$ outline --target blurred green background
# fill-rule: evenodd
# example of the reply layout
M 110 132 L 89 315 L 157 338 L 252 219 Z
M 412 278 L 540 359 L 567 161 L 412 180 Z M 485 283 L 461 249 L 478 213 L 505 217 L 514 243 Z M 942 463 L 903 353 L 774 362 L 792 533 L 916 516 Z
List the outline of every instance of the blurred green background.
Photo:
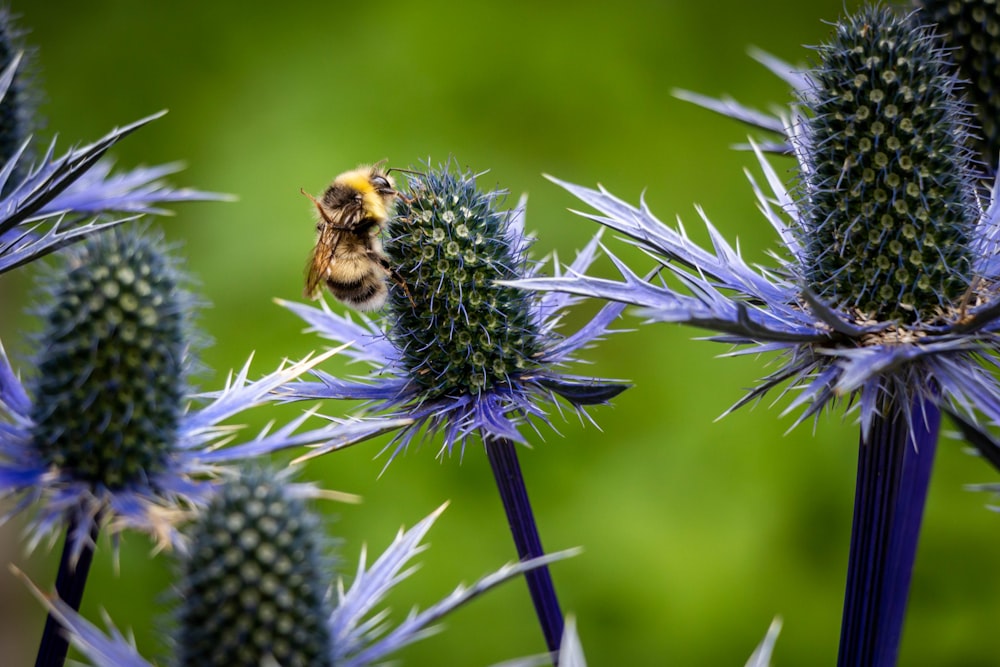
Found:
M 184 160 L 189 166 L 173 183 L 237 194 L 239 202 L 177 205 L 177 217 L 157 223 L 179 247 L 209 302 L 199 322 L 215 342 L 204 350 L 203 388 L 214 388 L 254 350 L 257 375 L 324 345 L 271 299 L 299 299 L 305 258 L 313 239 L 311 206 L 298 189 L 318 192 L 339 172 L 383 157 L 396 167 L 455 157 L 474 171 L 490 169 L 480 183 L 529 193 L 528 226 L 537 233 L 536 255 L 557 251 L 567 261 L 597 226 L 567 211 L 576 201 L 540 176 L 543 172 L 586 185 L 600 182 L 631 202 L 642 194 L 664 221 L 681 215 L 695 239 L 706 240 L 692 204 L 702 204 L 715 224 L 753 261 L 765 262 L 777 239 L 756 209 L 743 171 L 754 159 L 728 147 L 746 137 L 743 127 L 672 98 L 674 87 L 735 98 L 761 108 L 788 101 L 787 87 L 745 54 L 750 44 L 802 63 L 851 1 L 761 2 L 467 3 L 199 2 L 13 1 L 37 54 L 46 140 L 58 131 L 60 148 L 94 140 L 110 129 L 166 107 L 170 114 L 122 142 L 113 153 L 121 167 Z M 630 316 L 619 334 L 584 355 L 594 364 L 572 370 L 630 379 L 636 387 L 593 413 L 600 430 L 572 417 L 522 451 L 522 462 L 547 549 L 584 546 L 583 555 L 553 567 L 564 610 L 575 615 L 590 665 L 742 665 L 776 613 L 786 620 L 775 657 L 778 665 L 833 664 L 837 647 L 854 485 L 857 427 L 836 412 L 786 434 L 794 419 L 767 403 L 715 419 L 767 370 L 767 359 L 717 359 L 724 347 L 693 340 L 703 332 L 669 325 L 646 326 Z M 365 497 L 361 506 L 326 506 L 348 577 L 363 543 L 379 553 L 402 524 L 410 526 L 445 501 L 452 502 L 431 535 L 422 568 L 390 598 L 396 619 L 513 558 L 515 553 L 481 446 L 439 461 L 436 440 L 400 456 L 382 476 L 381 442 L 371 442 L 309 464 L 303 475 Z M 997 475 L 946 438 L 939 452 L 916 569 L 900 664 L 909 665 L 994 665 L 1000 663 L 1000 582 L 993 565 L 1000 551 L 1000 516 L 985 509 L 992 498 L 965 490 L 967 483 L 996 481 Z M 401 652 L 405 665 L 485 665 L 544 650 L 524 583 L 514 581 L 448 618 L 444 632 Z M 105 608 L 121 629 L 131 629 L 144 655 L 158 658 L 171 569 L 142 536 L 129 534 L 116 566 L 107 541 L 101 542 L 84 607 L 92 620 Z M 44 614 L 5 568 L 0 573 L 0 665 L 31 664 Z M 19 365 L 28 367 L 32 267 L 0 277 L 4 310 L 0 337 Z M 0 532 L 0 557 L 25 569 L 46 588 L 52 585 L 59 545 L 25 556 L 20 547 L 22 523 L 16 520 Z M 256 411 L 250 428 L 299 413 L 297 407 Z M 608 240 L 641 270 L 649 261 Z M 351 406 L 334 404 L 322 411 L 341 416 Z M 584 306 L 568 331 L 593 309 Z M 331 362 L 333 372 L 358 372 Z

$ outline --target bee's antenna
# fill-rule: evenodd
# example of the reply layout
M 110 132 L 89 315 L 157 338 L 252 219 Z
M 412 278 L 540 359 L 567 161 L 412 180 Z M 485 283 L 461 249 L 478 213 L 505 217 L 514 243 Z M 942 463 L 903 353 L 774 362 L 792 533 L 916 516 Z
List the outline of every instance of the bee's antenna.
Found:
M 396 171 L 426 177 L 426 173 L 414 170 L 402 168 L 389 168 L 386 173 L 391 173 L 389 172 Z

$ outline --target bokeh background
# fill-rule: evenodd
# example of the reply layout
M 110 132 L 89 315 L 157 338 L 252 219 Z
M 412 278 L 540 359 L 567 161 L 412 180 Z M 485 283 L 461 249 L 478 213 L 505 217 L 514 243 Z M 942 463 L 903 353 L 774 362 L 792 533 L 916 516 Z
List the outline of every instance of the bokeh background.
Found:
M 789 100 L 788 88 L 745 54 L 752 44 L 792 61 L 806 62 L 841 13 L 858 5 L 844 0 L 572 3 L 326 2 L 247 3 L 233 0 L 164 2 L 19 0 L 11 3 L 37 52 L 46 141 L 58 132 L 60 147 L 92 141 L 110 129 L 166 107 L 170 114 L 122 142 L 113 152 L 121 167 L 184 160 L 189 166 L 172 182 L 239 195 L 238 202 L 177 205 L 175 218 L 156 222 L 181 252 L 209 302 L 199 321 L 214 342 L 203 350 L 202 386 L 211 390 L 254 351 L 257 374 L 324 345 L 271 299 L 299 299 L 304 262 L 313 238 L 311 206 L 298 189 L 318 192 L 340 171 L 383 158 L 396 167 L 454 158 L 483 175 L 481 185 L 529 193 L 528 226 L 537 233 L 536 254 L 570 257 L 597 229 L 566 210 L 576 202 L 541 173 L 589 185 L 599 182 L 633 202 L 642 194 L 664 221 L 680 215 L 695 238 L 706 239 L 692 204 L 698 204 L 751 261 L 765 262 L 777 239 L 756 209 L 743 170 L 756 170 L 752 156 L 728 148 L 746 137 L 744 128 L 673 98 L 675 87 L 732 97 L 762 108 Z M 590 665 L 742 665 L 776 613 L 786 621 L 775 657 L 778 665 L 833 664 L 837 648 L 852 504 L 858 428 L 838 412 L 786 433 L 794 418 L 765 403 L 715 419 L 767 370 L 767 359 L 720 359 L 721 346 L 695 340 L 701 331 L 628 319 L 627 329 L 586 354 L 594 365 L 574 370 L 633 380 L 636 387 L 593 413 L 601 429 L 569 419 L 522 451 L 522 462 L 547 549 L 584 546 L 583 555 L 553 567 L 564 610 L 575 614 Z M 445 501 L 452 503 L 432 532 L 422 568 L 390 597 L 395 618 L 514 558 L 514 550 L 481 446 L 440 459 L 437 440 L 403 454 L 383 472 L 382 442 L 370 442 L 306 465 L 303 476 L 365 497 L 361 506 L 325 505 L 348 578 L 363 544 L 379 553 L 402 524 L 410 526 Z M 905 665 L 994 665 L 1000 663 L 1000 581 L 994 565 L 1000 550 L 1000 516 L 985 509 L 992 497 L 966 490 L 968 483 L 997 481 L 997 475 L 953 440 L 943 439 L 929 499 L 900 662 Z M 404 665 L 486 665 L 544 650 L 524 583 L 512 582 L 448 618 L 443 632 L 400 653 Z M 83 608 L 93 620 L 104 608 L 122 629 L 131 629 L 144 655 L 163 658 L 162 617 L 169 607 L 170 561 L 139 535 L 125 536 L 118 565 L 102 541 Z M 30 664 L 42 629 L 43 611 L 4 568 L 0 572 L 0 664 Z M 0 338 L 29 373 L 33 267 L 0 277 Z M 51 587 L 59 545 L 24 556 L 17 520 L 0 533 L 0 555 Z M 250 428 L 299 413 L 297 407 L 256 411 Z M 607 242 L 642 267 L 646 261 L 612 238 Z M 327 414 L 343 415 L 350 405 L 323 405 Z M 593 307 L 566 322 L 570 331 Z M 332 372 L 357 372 L 332 361 Z

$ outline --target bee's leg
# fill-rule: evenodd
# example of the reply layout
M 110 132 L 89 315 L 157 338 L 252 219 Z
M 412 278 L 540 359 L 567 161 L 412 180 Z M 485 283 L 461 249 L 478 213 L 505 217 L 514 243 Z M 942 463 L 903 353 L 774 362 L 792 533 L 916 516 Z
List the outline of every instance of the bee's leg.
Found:
M 401 287 L 413 307 L 416 308 L 416 305 L 408 288 L 406 283 L 402 277 L 391 265 L 385 256 L 377 253 L 370 252 L 369 254 L 373 257 L 399 287 Z
M 958 322 L 964 322 L 967 317 L 967 310 L 971 304 L 976 291 L 978 290 L 982 281 L 981 276 L 976 276 L 972 281 L 960 300 Z

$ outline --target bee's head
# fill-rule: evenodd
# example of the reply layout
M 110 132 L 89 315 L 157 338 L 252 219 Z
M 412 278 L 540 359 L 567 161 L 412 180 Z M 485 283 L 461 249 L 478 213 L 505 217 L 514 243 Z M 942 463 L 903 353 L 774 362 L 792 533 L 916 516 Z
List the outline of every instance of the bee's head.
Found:
M 355 206 L 363 209 L 367 217 L 384 220 L 389 217 L 391 204 L 398 194 L 393 179 L 377 165 L 372 167 L 362 167 L 339 175 L 330 188 L 336 194 L 331 196 L 335 201 L 328 202 L 328 205 Z

